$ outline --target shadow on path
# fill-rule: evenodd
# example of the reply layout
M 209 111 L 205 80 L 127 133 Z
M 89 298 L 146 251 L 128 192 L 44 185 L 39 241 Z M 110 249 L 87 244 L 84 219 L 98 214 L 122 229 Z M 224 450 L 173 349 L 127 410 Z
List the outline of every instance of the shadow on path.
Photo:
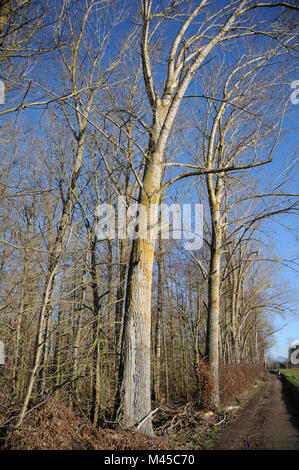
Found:
M 298 399 L 296 400 L 288 388 L 286 384 L 282 383 L 281 396 L 281 397 L 290 416 L 290 421 L 297 431 L 298 437 L 299 439 L 299 401 Z

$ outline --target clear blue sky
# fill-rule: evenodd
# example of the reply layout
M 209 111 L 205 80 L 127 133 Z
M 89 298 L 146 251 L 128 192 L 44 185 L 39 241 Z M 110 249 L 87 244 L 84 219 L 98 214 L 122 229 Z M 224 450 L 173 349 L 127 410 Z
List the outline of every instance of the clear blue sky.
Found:
M 278 275 L 284 289 L 291 292 L 293 303 L 290 309 L 286 311 L 282 317 L 276 316 L 273 323 L 275 329 L 283 328 L 273 335 L 275 343 L 269 352 L 275 357 L 281 356 L 288 357 L 288 347 L 293 340 L 299 340 L 299 273 L 281 266 Z M 299 157 L 299 105 L 289 104 L 291 113 L 283 126 L 288 129 L 276 151 L 276 163 L 277 169 L 287 167 L 289 163 Z M 275 251 L 287 258 L 299 256 L 299 222 L 295 217 L 287 216 L 283 221 L 284 224 L 293 230 L 292 234 L 288 229 L 276 224 L 274 228 Z M 288 186 L 293 193 L 298 193 L 299 169 L 299 161 L 293 174 L 295 176 Z M 299 271 L 299 265 L 294 267 Z M 295 154 L 297 149 L 297 156 Z

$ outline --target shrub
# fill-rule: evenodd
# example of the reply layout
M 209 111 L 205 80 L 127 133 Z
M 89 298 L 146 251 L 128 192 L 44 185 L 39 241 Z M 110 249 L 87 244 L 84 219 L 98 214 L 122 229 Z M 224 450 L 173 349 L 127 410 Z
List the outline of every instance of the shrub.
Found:
M 226 404 L 230 403 L 244 392 L 253 387 L 255 383 L 266 378 L 267 372 L 263 366 L 252 366 L 247 363 L 233 364 L 225 364 L 221 363 L 219 371 L 220 395 L 221 404 Z

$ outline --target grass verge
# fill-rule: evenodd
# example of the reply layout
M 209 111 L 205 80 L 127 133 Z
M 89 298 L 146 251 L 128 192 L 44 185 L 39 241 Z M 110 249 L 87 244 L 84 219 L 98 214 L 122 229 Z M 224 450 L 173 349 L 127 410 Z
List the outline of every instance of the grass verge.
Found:
M 279 371 L 283 382 L 285 384 L 292 394 L 295 400 L 299 402 L 299 369 L 284 369 Z

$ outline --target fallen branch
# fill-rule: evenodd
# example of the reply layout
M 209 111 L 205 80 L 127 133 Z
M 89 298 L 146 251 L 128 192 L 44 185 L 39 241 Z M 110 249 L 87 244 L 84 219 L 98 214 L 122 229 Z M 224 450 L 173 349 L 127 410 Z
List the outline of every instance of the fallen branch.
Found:
M 159 410 L 159 408 L 156 408 L 156 409 L 152 411 L 144 418 L 140 421 L 136 429 L 139 430 L 144 422 L 145 422 Z
M 226 414 L 223 419 L 214 425 L 214 426 L 218 426 L 223 423 L 226 419 Z

